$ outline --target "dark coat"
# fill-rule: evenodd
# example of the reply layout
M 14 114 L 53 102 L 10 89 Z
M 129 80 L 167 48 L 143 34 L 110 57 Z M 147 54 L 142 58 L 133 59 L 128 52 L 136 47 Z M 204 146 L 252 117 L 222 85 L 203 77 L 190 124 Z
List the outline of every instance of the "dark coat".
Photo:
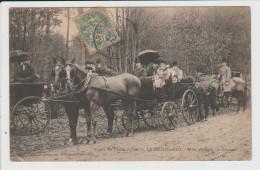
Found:
M 37 75 L 36 71 L 34 67 L 30 65 L 27 65 L 23 71 L 22 66 L 20 67 L 19 68 L 16 73 L 15 73 L 13 77 L 15 82 L 34 82 L 36 80 L 37 76 Z
M 140 78 L 145 78 L 146 76 L 146 69 L 141 67 L 142 68 L 138 68 L 133 72 L 133 76 L 134 75 L 139 78 L 142 79 Z

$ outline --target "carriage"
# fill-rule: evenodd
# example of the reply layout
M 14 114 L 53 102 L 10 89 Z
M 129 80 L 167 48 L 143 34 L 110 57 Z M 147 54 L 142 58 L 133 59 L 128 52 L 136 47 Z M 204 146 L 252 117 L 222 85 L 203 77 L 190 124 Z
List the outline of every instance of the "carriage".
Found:
M 11 122 L 11 130 L 13 130 L 20 135 L 28 135 L 37 134 L 41 132 L 48 126 L 50 120 L 51 112 L 49 103 L 45 100 L 46 90 L 46 83 L 42 82 L 35 83 L 10 83 L 10 100 L 11 114 L 10 118 Z
M 196 95 L 192 88 L 194 84 L 193 82 L 183 82 L 177 83 L 174 87 L 170 86 L 166 88 L 171 89 L 179 89 L 172 95 L 167 95 L 163 97 L 163 100 L 158 101 L 156 92 L 153 87 L 152 77 L 148 77 L 140 81 L 142 82 L 141 94 L 139 98 L 132 98 L 123 94 L 119 94 L 110 90 L 108 92 L 118 94 L 137 102 L 137 108 L 136 108 L 138 115 L 135 119 L 135 124 L 137 129 L 141 117 L 147 126 L 155 128 L 155 127 L 162 126 L 167 130 L 171 130 L 177 128 L 177 122 L 176 118 L 180 113 L 188 125 L 194 124 L 198 119 L 198 100 Z M 72 97 L 79 92 L 75 91 L 64 93 L 60 93 L 53 96 L 47 96 L 47 91 L 48 91 L 46 83 L 10 83 L 10 106 L 12 107 L 11 122 L 13 128 L 22 135 L 35 134 L 42 132 L 48 125 L 51 117 L 51 109 L 50 105 L 52 102 L 65 103 L 69 102 L 72 103 L 81 103 Z M 123 109 L 121 101 L 111 104 L 118 110 Z M 139 58 L 143 58 L 142 62 L 146 65 L 144 58 L 149 59 L 149 61 L 156 61 L 159 56 L 152 58 L 143 57 L 139 54 Z M 122 116 L 121 120 L 125 128 L 126 116 Z M 91 88 L 95 88 L 100 91 L 109 90 L 88 86 Z M 84 77 L 86 72 L 81 70 L 82 77 Z M 149 53 L 149 55 L 154 52 L 149 51 L 143 55 Z M 170 91 L 166 92 L 170 94 Z
M 45 99 L 47 92 L 47 83 L 43 82 L 22 82 L 24 83 L 18 82 L 13 82 L 9 84 L 10 92 L 10 113 L 11 111 L 10 120 L 11 120 L 10 125 L 12 131 L 21 135 L 27 135 L 36 134 L 42 132 L 46 128 L 49 123 L 51 114 L 51 110 L 49 104 Z M 15 50 L 10 52 L 10 63 L 18 63 L 25 60 L 29 55 L 20 50 Z
M 194 91 L 192 90 L 194 85 L 194 80 L 189 78 L 175 84 L 171 84 L 171 81 L 168 81 L 164 88 L 164 94 L 162 99 L 158 99 L 158 95 L 156 91 L 153 86 L 153 76 L 140 79 L 142 84 L 140 98 L 136 99 L 137 103 L 137 109 L 136 107 L 137 116 L 135 119 L 135 128 L 138 128 L 140 119 L 142 119 L 147 126 L 152 128 L 156 128 L 162 126 L 166 130 L 172 130 L 176 128 L 179 120 L 178 120 L 181 114 L 187 124 L 191 125 L 198 121 L 199 115 L 198 99 Z M 151 50 L 147 50 L 140 53 L 137 58 L 142 64 L 147 66 L 152 63 L 160 64 L 159 63 L 161 60 L 157 52 Z M 126 127 L 125 123 L 127 119 L 125 114 L 121 119 L 123 126 Z M 122 106 L 120 102 L 113 104 L 119 111 Z

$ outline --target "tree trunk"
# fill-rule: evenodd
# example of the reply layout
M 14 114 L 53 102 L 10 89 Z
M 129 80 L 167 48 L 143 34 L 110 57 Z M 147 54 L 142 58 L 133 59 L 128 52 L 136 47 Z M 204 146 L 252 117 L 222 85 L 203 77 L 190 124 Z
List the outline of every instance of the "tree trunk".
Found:
M 81 52 L 82 54 L 81 57 L 82 62 L 84 65 L 87 57 L 87 51 L 83 42 L 81 41 L 80 40 L 81 46 Z M 78 9 L 78 13 L 79 15 L 83 14 L 84 11 L 83 8 L 76 8 Z
M 117 47 L 117 51 L 118 61 L 118 69 L 120 73 L 122 71 L 121 66 L 121 53 L 120 44 L 121 46 L 120 41 Z M 120 28 L 119 24 L 120 26 L 119 17 L 119 8 L 116 8 L 116 27 L 119 37 L 120 35 L 120 31 L 119 26 Z
M 124 43 L 126 44 L 125 47 L 125 54 L 124 52 L 125 56 L 124 55 L 125 59 L 125 67 L 124 72 L 127 72 L 128 70 L 128 31 L 127 27 L 128 29 L 127 23 L 124 22 L 127 22 L 125 18 L 125 11 L 126 13 L 126 17 L 127 19 L 129 10 L 130 9 L 126 8 L 126 12 L 123 7 L 123 32 L 124 30 L 123 35 L 125 36 Z
M 25 9 L 23 17 L 23 25 L 24 27 L 23 34 L 22 49 L 24 52 L 26 49 L 26 39 L 27 25 L 27 9 Z
M 70 19 L 70 8 L 67 8 L 67 17 L 68 19 L 67 30 L 66 45 L 66 59 L 68 59 L 69 45 L 69 33 Z
M 50 34 L 50 30 L 51 24 L 50 26 L 51 22 L 50 24 L 51 16 L 51 9 L 47 9 L 47 16 L 46 29 L 46 36 L 48 37 Z

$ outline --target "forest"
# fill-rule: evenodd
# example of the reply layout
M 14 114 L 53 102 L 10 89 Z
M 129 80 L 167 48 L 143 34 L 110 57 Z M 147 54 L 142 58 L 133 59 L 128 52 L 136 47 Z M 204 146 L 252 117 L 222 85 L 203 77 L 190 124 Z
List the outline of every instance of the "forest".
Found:
M 101 52 L 90 56 L 80 36 L 72 25 L 74 17 L 88 11 L 90 8 L 11 8 L 9 11 L 9 42 L 10 50 L 22 50 L 30 54 L 32 63 L 37 69 L 42 81 L 50 81 L 50 71 L 54 57 L 75 58 L 78 64 L 84 65 L 85 61 L 90 60 L 95 62 L 99 57 L 104 65 L 112 66 L 118 72 L 132 72 L 135 68 L 135 60 L 138 54 L 144 50 L 152 50 L 157 51 L 164 60 L 168 64 L 174 60 L 178 61 L 180 68 L 188 75 L 194 75 L 198 67 L 203 67 L 208 74 L 217 74 L 222 58 L 226 58 L 232 71 L 239 71 L 246 75 L 250 75 L 251 71 L 251 16 L 249 7 L 156 7 L 151 8 L 131 7 L 121 8 L 108 8 L 106 9 L 112 21 L 114 22 L 116 30 L 120 38 L 119 42 L 107 48 Z M 59 30 L 66 30 L 62 32 Z

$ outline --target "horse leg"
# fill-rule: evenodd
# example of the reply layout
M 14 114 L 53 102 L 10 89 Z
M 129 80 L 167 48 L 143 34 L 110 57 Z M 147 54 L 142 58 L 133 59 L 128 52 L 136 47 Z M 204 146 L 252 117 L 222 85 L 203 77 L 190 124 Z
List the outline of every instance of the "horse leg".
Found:
M 137 118 L 136 111 L 136 102 L 134 101 L 133 100 L 130 104 L 130 117 L 131 117 L 130 121 L 131 129 L 131 134 L 132 132 L 131 136 L 133 136 L 134 130 L 134 119 Z
M 65 107 L 66 113 L 68 117 L 69 121 L 70 130 L 71 134 L 71 139 L 68 141 L 73 143 L 74 144 L 75 144 L 77 136 L 76 133 L 77 122 L 78 122 L 79 109 L 76 105 L 72 104 L 74 105 L 66 106 Z
M 89 103 L 85 103 L 84 106 L 85 115 L 87 124 L 87 143 L 91 142 L 90 141 L 91 133 L 91 119 L 90 104 Z
M 97 130 L 96 125 L 97 127 L 96 111 L 97 107 L 96 102 L 95 104 L 92 100 L 90 103 L 91 120 L 91 123 L 93 127 L 93 134 L 92 132 L 93 136 L 92 140 L 95 144 L 96 142 L 97 134 Z
M 103 107 L 104 111 L 106 114 L 108 121 L 107 133 L 110 137 L 110 135 L 113 131 L 113 127 L 114 115 L 114 108 L 110 106 L 108 106 L 108 104 Z
M 122 101 L 125 112 L 127 116 L 127 131 L 126 136 L 129 136 L 130 126 L 130 118 L 131 120 L 130 113 L 131 115 L 130 111 L 131 113 L 130 109 L 131 110 L 129 101 L 123 100 Z
M 130 101 L 129 100 L 127 105 L 128 110 L 127 108 L 126 112 L 128 116 L 128 129 L 127 136 L 133 136 L 134 132 L 134 120 L 136 117 L 136 102 Z

